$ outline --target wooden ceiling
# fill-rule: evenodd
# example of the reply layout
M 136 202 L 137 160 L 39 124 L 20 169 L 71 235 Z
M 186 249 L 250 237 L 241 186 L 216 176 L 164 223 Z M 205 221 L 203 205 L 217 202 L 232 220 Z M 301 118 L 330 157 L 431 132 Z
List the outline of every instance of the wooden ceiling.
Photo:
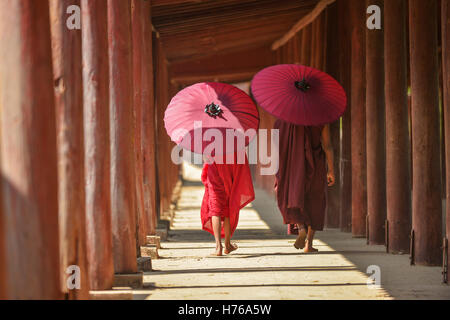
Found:
M 152 23 L 158 33 L 167 59 L 169 63 L 179 63 L 227 54 L 231 57 L 237 52 L 247 52 L 252 49 L 264 47 L 269 48 L 274 41 L 280 38 L 301 18 L 310 12 L 318 2 L 318 0 L 152 0 Z

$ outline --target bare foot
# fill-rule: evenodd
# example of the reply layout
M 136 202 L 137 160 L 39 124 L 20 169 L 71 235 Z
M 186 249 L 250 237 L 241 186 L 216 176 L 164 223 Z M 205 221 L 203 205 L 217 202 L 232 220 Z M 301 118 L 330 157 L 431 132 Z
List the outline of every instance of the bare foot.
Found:
M 294 244 L 294 246 L 297 250 L 299 249 L 303 249 L 305 246 L 305 242 L 307 235 L 306 231 L 304 228 L 300 228 L 298 236 Z
M 225 254 L 229 254 L 234 251 L 238 249 L 238 246 L 235 244 L 230 243 L 230 244 L 225 246 L 224 252 Z
M 216 247 L 215 251 L 210 255 L 214 256 L 222 256 L 222 246 L 218 247 Z
M 303 252 L 306 253 L 313 253 L 318 252 L 318 249 L 314 248 L 311 246 L 307 246 L 305 247 Z

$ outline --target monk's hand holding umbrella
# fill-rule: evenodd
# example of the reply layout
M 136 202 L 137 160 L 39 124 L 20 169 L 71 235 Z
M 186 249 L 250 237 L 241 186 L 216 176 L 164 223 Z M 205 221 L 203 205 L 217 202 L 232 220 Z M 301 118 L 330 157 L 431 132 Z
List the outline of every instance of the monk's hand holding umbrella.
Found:
M 214 235 L 216 243 L 216 249 L 212 255 L 221 256 L 223 251 L 226 255 L 237 249 L 236 245 L 231 243 L 231 238 L 237 226 L 239 217 L 239 211 L 255 198 L 250 170 L 245 152 L 245 148 L 255 136 L 259 123 L 259 116 L 258 111 L 251 98 L 243 91 L 231 85 L 221 83 L 209 82 L 195 84 L 180 91 L 173 97 L 166 110 L 164 119 L 166 131 L 174 142 L 183 148 L 203 155 L 205 162 L 202 172 L 202 181 L 205 186 L 205 192 L 201 208 L 201 215 L 202 229 Z M 222 249 L 221 237 L 225 237 L 225 250 Z M 231 136 L 233 141 L 226 141 Z M 236 143 L 240 138 L 242 143 Z M 231 131 L 232 135 L 227 135 Z
M 347 102 L 346 94 L 338 82 L 326 73 L 307 66 L 283 64 L 266 68 L 257 73 L 253 79 L 251 85 L 252 94 L 259 105 L 268 112 L 277 118 L 273 128 L 279 130 L 279 169 L 276 175 L 276 190 L 278 206 L 283 217 L 284 223 L 288 225 L 288 233 L 298 235 L 294 245 L 298 249 L 302 249 L 306 252 L 316 252 L 312 245 L 315 231 L 323 229 L 326 206 L 326 187 L 334 185 L 335 181 L 333 162 L 333 149 L 331 144 L 329 124 L 339 119 L 345 111 Z

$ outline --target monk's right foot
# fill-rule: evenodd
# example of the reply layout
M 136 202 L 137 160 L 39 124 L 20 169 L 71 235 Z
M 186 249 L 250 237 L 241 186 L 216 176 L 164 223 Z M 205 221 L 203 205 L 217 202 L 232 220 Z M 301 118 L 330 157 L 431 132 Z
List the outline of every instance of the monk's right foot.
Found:
M 222 247 L 216 247 L 215 251 L 210 255 L 214 256 L 222 256 Z
M 297 250 L 302 249 L 305 247 L 306 240 L 307 234 L 305 229 L 303 228 L 299 230 L 299 233 L 297 238 L 294 244 L 294 246 Z
M 303 251 L 305 253 L 315 253 L 319 251 L 318 249 L 314 248 L 311 246 L 306 246 Z

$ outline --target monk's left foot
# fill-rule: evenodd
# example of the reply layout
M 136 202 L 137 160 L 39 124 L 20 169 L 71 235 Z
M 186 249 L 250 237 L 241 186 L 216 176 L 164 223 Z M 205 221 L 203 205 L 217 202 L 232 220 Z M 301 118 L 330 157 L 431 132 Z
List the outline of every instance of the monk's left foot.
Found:
M 230 242 L 230 244 L 225 246 L 224 252 L 225 254 L 229 254 L 234 251 L 238 249 L 238 246 L 235 244 L 231 244 Z

